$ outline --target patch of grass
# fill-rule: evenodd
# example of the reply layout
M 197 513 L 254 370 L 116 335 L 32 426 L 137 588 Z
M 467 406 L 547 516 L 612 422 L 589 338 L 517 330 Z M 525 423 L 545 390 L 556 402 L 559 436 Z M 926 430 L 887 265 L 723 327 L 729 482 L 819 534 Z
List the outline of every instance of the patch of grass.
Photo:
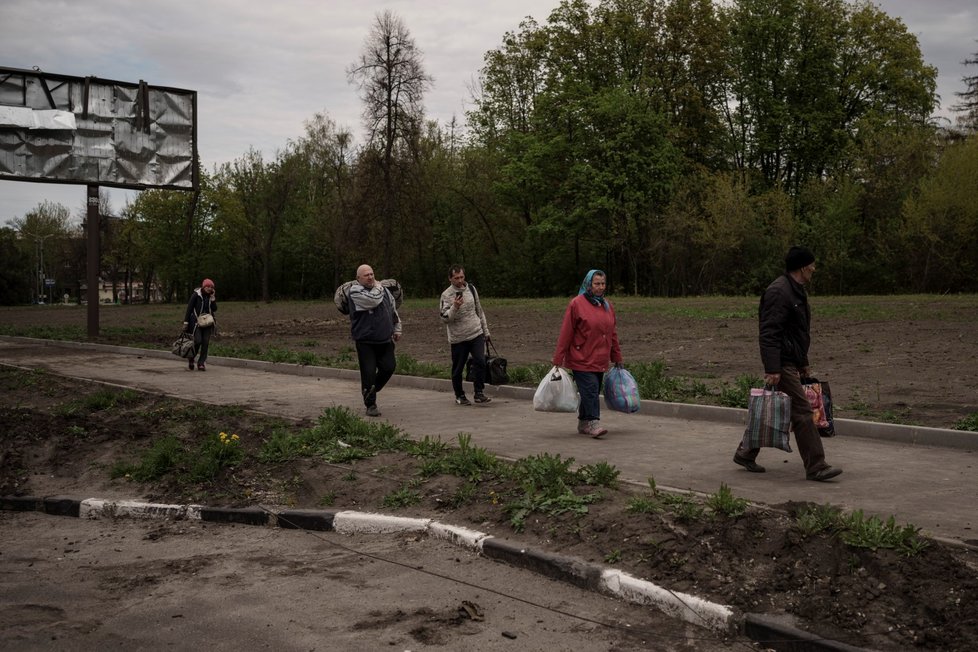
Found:
M 866 517 L 861 509 L 847 513 L 835 507 L 829 506 L 813 506 L 799 512 L 796 518 L 796 525 L 800 531 L 809 535 L 825 532 L 835 532 L 844 543 L 853 547 L 870 549 L 874 551 L 881 548 L 894 549 L 908 556 L 913 556 L 920 553 L 929 546 L 929 542 L 920 535 L 920 529 L 910 524 L 898 526 L 894 517 L 890 516 L 885 520 L 875 516 Z
M 654 497 L 642 495 L 633 497 L 626 504 L 625 511 L 632 513 L 647 514 L 656 513 L 662 511 L 662 506 Z
M 472 444 L 471 435 L 466 433 L 459 433 L 457 438 L 458 448 L 449 448 L 442 458 L 442 472 L 453 474 L 469 481 L 480 481 L 489 476 L 495 475 L 501 467 L 498 458 L 486 449 Z
M 507 372 L 511 384 L 515 385 L 524 384 L 538 384 L 542 379 L 550 370 L 552 365 L 548 363 L 535 363 L 530 365 L 516 366 L 512 366 L 508 367 Z
M 728 486 L 724 483 L 721 483 L 720 487 L 716 493 L 710 495 L 707 499 L 707 504 L 715 513 L 732 519 L 745 513 L 750 503 L 746 499 L 735 497 Z
M 421 362 L 412 357 L 405 354 L 397 354 L 396 360 L 397 373 L 401 375 L 414 376 L 445 379 L 450 378 L 450 369 L 445 365 L 423 362 Z
M 629 370 L 635 378 L 639 388 L 639 393 L 643 400 L 655 400 L 673 402 L 682 402 L 696 400 L 709 395 L 709 390 L 704 383 L 682 377 L 671 377 L 666 374 L 666 364 L 660 360 L 649 363 L 637 363 L 629 365 Z
M 968 431 L 978 431 L 978 413 L 973 413 L 959 420 L 954 424 L 953 429 Z
M 373 456 L 380 452 L 410 450 L 412 443 L 399 429 L 385 422 L 366 422 L 344 406 L 325 409 L 315 426 L 294 433 L 291 429 L 276 429 L 262 445 L 257 455 L 258 459 L 265 462 L 282 462 L 299 458 L 318 457 L 330 462 L 344 463 Z
M 382 500 L 382 506 L 388 508 L 397 509 L 410 506 L 415 505 L 421 502 L 421 497 L 420 493 L 407 487 L 404 487 L 384 496 Z
M 463 482 L 456 490 L 448 500 L 447 503 L 450 508 L 455 509 L 472 502 L 476 497 L 478 493 L 478 484 L 473 482 Z
M 704 508 L 696 500 L 689 496 L 682 494 L 677 494 L 661 493 L 659 497 L 661 501 L 677 520 L 683 522 L 693 522 L 701 519 L 704 514 Z
M 615 549 L 606 554 L 604 558 L 605 563 L 614 564 L 620 562 L 622 558 L 622 554 L 619 549 Z
M 577 474 L 581 482 L 586 485 L 607 487 L 613 489 L 617 487 L 620 471 L 614 466 L 604 461 L 591 465 L 584 465 L 578 469 Z
M 545 453 L 540 455 L 526 457 L 514 462 L 510 469 L 511 477 L 521 485 L 522 494 L 504 506 L 504 510 L 510 518 L 511 525 L 518 533 L 524 529 L 526 518 L 534 512 L 557 515 L 569 512 L 579 515 L 587 514 L 587 505 L 601 499 L 600 494 L 593 493 L 579 496 L 572 491 L 571 486 L 579 481 L 578 475 L 570 470 L 575 458 L 562 459 L 559 454 L 555 456 Z
M 896 525 L 895 517 L 891 516 L 884 521 L 876 516 L 866 518 L 861 510 L 857 510 L 847 515 L 840 516 L 840 536 L 844 542 L 851 546 L 876 550 L 880 548 L 888 548 L 897 550 L 908 556 L 916 555 L 928 546 L 928 542 L 919 536 L 920 528 L 907 524 L 901 527 Z
M 129 389 L 119 390 L 103 388 L 93 393 L 78 399 L 74 399 L 55 407 L 53 412 L 61 416 L 70 416 L 85 413 L 90 413 L 109 410 L 119 405 L 132 404 L 139 401 L 142 397 L 138 392 Z
M 737 408 L 747 408 L 749 399 L 750 391 L 753 388 L 763 387 L 763 379 L 758 376 L 750 374 L 741 374 L 736 378 L 732 384 L 728 383 L 724 383 L 721 387 L 717 401 L 721 406 Z
M 336 492 L 330 491 L 323 495 L 319 500 L 317 505 L 324 507 L 329 507 L 333 505 L 335 501 L 336 496 Z
M 189 478 L 197 482 L 213 481 L 224 468 L 233 467 L 241 463 L 244 458 L 244 452 L 241 447 L 238 435 L 222 432 L 217 435 L 213 435 L 204 439 L 190 458 Z
M 815 505 L 801 510 L 796 517 L 796 525 L 804 534 L 811 535 L 826 531 L 830 531 L 837 527 L 842 512 L 839 508 L 827 505 Z
M 184 462 L 186 454 L 179 440 L 171 434 L 153 442 L 136 463 L 116 463 L 110 470 L 110 475 L 113 479 L 128 477 L 138 482 L 148 482 L 161 479 L 172 471 L 180 467 Z

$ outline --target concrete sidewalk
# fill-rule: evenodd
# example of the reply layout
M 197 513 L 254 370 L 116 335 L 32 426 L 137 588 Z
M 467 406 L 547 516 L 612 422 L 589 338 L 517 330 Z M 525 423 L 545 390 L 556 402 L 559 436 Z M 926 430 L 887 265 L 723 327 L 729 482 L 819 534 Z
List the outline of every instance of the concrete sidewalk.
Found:
M 750 474 L 732 463 L 732 454 L 743 433 L 744 410 L 646 402 L 639 413 L 630 415 L 603 410 L 602 422 L 611 432 L 603 439 L 595 440 L 576 434 L 576 415 L 533 412 L 530 401 L 532 389 L 509 387 L 487 388 L 494 399 L 489 405 L 454 406 L 449 381 L 396 376 L 377 400 L 385 419 L 414 437 L 435 436 L 452 441 L 460 431 L 473 434 L 473 443 L 511 460 L 545 452 L 573 458 L 579 463 L 606 461 L 619 468 L 623 480 L 644 485 L 651 476 L 659 487 L 713 493 L 725 482 L 735 495 L 772 506 L 789 501 L 829 503 L 911 523 L 937 538 L 978 545 L 978 436 L 974 433 L 838 420 L 839 437 L 824 440 L 828 462 L 845 470 L 836 480 L 824 483 L 806 481 L 799 455 L 766 448 L 758 461 L 768 468 L 765 474 Z M 205 402 L 235 404 L 277 415 L 315 418 L 327 406 L 345 406 L 363 414 L 358 372 L 212 357 L 206 373 L 187 371 L 185 362 L 166 352 L 81 343 L 69 343 L 21 338 L 0 338 L 0 363 L 48 369 L 59 374 L 117 384 Z

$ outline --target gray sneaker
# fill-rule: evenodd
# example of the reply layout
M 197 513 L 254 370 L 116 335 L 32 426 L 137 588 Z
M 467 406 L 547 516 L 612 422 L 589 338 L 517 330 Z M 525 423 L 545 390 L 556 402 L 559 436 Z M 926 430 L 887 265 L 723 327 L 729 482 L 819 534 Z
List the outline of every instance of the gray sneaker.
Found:
M 483 404 L 491 402 L 492 399 L 481 392 L 477 392 L 474 396 L 474 402 L 477 403 Z
M 374 405 L 367 406 L 366 411 L 366 415 L 372 417 L 378 417 L 382 415 L 375 403 Z

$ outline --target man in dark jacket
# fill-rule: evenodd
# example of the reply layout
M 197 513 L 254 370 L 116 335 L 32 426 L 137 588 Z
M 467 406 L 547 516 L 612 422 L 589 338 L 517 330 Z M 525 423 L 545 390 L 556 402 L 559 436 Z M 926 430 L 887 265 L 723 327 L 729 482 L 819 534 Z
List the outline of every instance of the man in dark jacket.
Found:
M 759 340 L 761 357 L 765 373 L 764 382 L 787 394 L 791 400 L 791 421 L 797 445 L 805 467 L 807 480 L 826 481 L 842 473 L 841 469 L 827 464 L 821 439 L 813 419 L 812 409 L 801 383 L 801 378 L 810 376 L 809 351 L 811 314 L 805 285 L 811 280 L 816 268 L 814 254 L 805 247 L 792 246 L 785 257 L 786 273 L 770 284 L 761 299 L 759 309 Z M 765 468 L 755 463 L 760 449 L 745 449 L 743 441 L 735 453 L 734 462 L 752 472 L 764 472 Z
M 351 320 L 351 335 L 356 347 L 360 371 L 363 398 L 367 416 L 381 416 L 376 402 L 377 394 L 393 375 L 396 366 L 395 343 L 401 337 L 401 325 L 393 296 L 389 290 L 376 281 L 373 269 L 368 265 L 361 265 L 357 271 L 357 280 L 346 290 L 347 298 L 345 304 Z

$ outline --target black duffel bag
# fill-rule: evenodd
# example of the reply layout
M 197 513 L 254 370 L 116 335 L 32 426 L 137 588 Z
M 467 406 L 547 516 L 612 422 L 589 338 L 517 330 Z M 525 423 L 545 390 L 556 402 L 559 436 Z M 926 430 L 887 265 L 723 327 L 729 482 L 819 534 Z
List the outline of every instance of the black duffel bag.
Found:
M 486 358 L 486 374 L 485 383 L 491 385 L 504 385 L 509 383 L 506 358 L 499 356 L 493 344 L 489 340 Z M 471 357 L 466 364 L 465 380 L 468 382 L 474 382 L 474 371 Z

